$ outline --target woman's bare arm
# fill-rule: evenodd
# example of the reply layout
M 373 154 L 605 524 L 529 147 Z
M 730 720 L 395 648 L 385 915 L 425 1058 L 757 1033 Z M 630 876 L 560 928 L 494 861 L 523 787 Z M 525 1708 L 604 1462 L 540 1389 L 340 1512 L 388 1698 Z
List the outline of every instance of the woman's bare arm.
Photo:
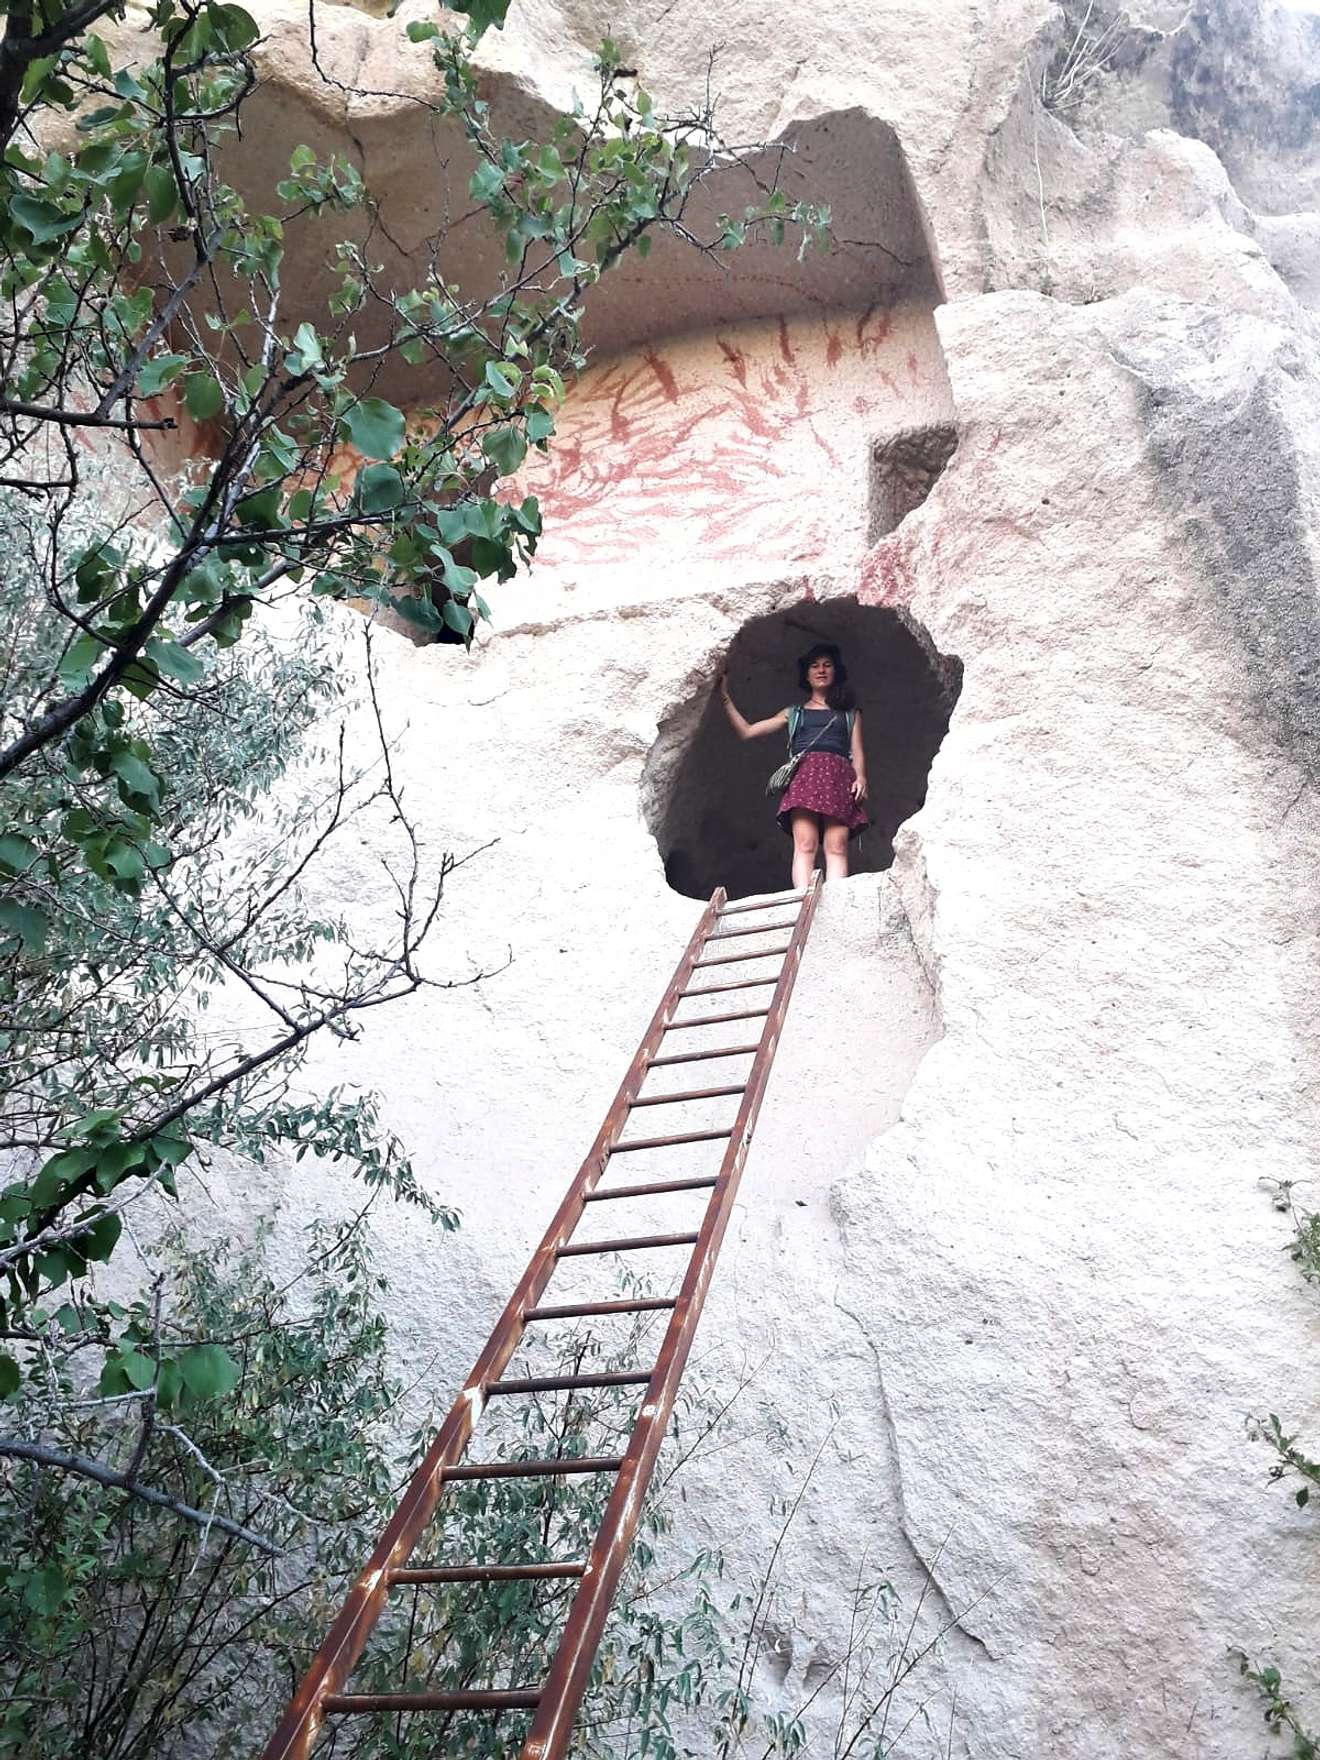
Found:
M 860 711 L 854 711 L 851 738 L 851 759 L 856 775 L 856 779 L 852 787 L 853 798 L 860 802 L 867 797 L 867 783 Z
M 721 674 L 718 689 L 729 721 L 739 738 L 745 740 L 765 735 L 784 728 L 787 723 L 787 710 L 781 710 L 773 716 L 756 722 L 748 722 L 734 705 L 728 687 L 727 674 Z

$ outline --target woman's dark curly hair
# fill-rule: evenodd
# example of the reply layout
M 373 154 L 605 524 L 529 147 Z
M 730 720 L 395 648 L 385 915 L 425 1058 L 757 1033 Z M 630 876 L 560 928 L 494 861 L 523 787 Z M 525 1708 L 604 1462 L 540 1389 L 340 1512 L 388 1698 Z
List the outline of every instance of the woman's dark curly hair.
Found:
M 807 675 L 809 666 L 820 657 L 830 658 L 834 666 L 834 680 L 826 695 L 826 701 L 832 709 L 846 711 L 856 707 L 856 697 L 848 683 L 848 672 L 838 645 L 819 641 L 798 658 L 798 685 L 804 695 L 809 695 L 811 688 Z

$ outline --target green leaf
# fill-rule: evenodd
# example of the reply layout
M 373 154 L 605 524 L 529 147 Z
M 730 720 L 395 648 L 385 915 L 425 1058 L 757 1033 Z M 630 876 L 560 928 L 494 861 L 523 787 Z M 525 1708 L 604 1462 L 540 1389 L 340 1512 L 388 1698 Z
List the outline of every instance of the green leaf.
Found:
M 16 833 L 2 833 L 0 837 L 0 865 L 15 873 L 25 872 L 38 857 L 37 847 L 26 838 Z
M 253 613 L 253 602 L 250 598 L 242 597 L 235 602 L 231 609 L 212 631 L 212 639 L 218 647 L 230 647 L 236 643 L 241 633 L 242 626 Z
M 98 1392 L 105 1398 L 116 1398 L 130 1391 L 129 1383 L 123 1371 L 118 1355 L 110 1357 L 104 1362 L 98 1382 Z
M 161 225 L 173 215 L 179 204 L 179 196 L 172 169 L 164 165 L 155 165 L 147 169 L 144 180 L 148 201 L 148 221 L 154 225 Z
M 66 1134 L 76 1138 L 86 1138 L 102 1134 L 107 1126 L 118 1125 L 122 1118 L 122 1110 L 118 1108 L 101 1107 L 94 1109 L 83 1115 L 66 1128 Z
M 138 393 L 143 397 L 155 396 L 177 377 L 182 369 L 188 362 L 189 356 L 168 353 L 153 358 L 144 365 L 138 376 L 137 385 Z
M 115 73 L 113 82 L 115 90 L 120 97 L 137 102 L 145 102 L 149 99 L 147 91 L 131 72 L 125 68 L 120 68 Z
M 125 154 L 119 163 L 119 168 L 107 184 L 107 192 L 114 207 L 121 212 L 126 212 L 136 200 L 141 188 L 147 167 L 146 154 L 135 151 Z
M 401 594 L 390 594 L 389 601 L 391 608 L 407 622 L 428 632 L 433 633 L 442 627 L 442 619 L 429 597 L 418 597 Z
M 299 325 L 294 337 L 293 348 L 286 358 L 286 366 L 291 373 L 300 374 L 310 371 L 323 363 L 323 354 L 320 340 L 314 326 L 305 321 Z
M 521 378 L 519 370 L 507 363 L 488 361 L 485 368 L 485 383 L 498 396 L 505 399 L 511 398 L 516 394 Z
M 483 162 L 472 175 L 469 182 L 469 192 L 473 199 L 483 205 L 488 205 L 498 198 L 503 189 L 504 175 L 499 167 L 488 162 Z
M 159 1366 L 156 1388 L 158 1406 L 162 1409 L 168 1410 L 175 1406 L 183 1389 L 182 1375 L 177 1361 L 166 1357 Z
M 502 581 L 512 578 L 516 571 L 512 555 L 507 545 L 485 537 L 474 537 L 471 546 L 471 561 L 473 569 L 482 579 L 496 573 Z
M 373 514 L 390 511 L 399 507 L 404 499 L 404 483 L 400 474 L 391 464 L 380 463 L 367 466 L 358 476 L 356 486 L 357 498 L 363 513 Z
M 240 1375 L 238 1367 L 225 1350 L 213 1344 L 191 1346 L 178 1360 L 184 1383 L 191 1394 L 200 1399 L 204 1399 L 221 1396 L 229 1392 L 237 1385 Z
M 280 486 L 276 484 L 245 497 L 235 506 L 235 517 L 239 524 L 261 531 L 280 525 L 280 507 L 282 498 Z
M 159 802 L 160 782 L 157 776 L 140 757 L 127 750 L 122 749 L 115 752 L 110 759 L 110 770 L 118 777 L 127 793 L 145 799 L 154 806 Z
M 104 1262 L 109 1260 L 122 1233 L 123 1223 L 120 1214 L 110 1213 L 103 1216 L 85 1233 L 77 1237 L 76 1246 L 88 1261 Z
M 39 1615 L 54 1615 L 71 1592 L 59 1567 L 54 1564 L 49 1564 L 33 1571 L 28 1576 L 23 1598 L 25 1606 Z
M 371 459 L 387 460 L 393 457 L 404 443 L 405 417 L 396 407 L 378 398 L 367 398 L 354 403 L 345 413 L 342 420 L 350 442 L 364 456 Z
M 495 466 L 499 475 L 508 476 L 515 473 L 524 460 L 527 450 L 527 442 L 522 432 L 511 424 L 506 424 L 489 431 L 483 436 L 481 444 L 483 452 Z
M 61 683 L 73 690 L 86 680 L 97 660 L 105 650 L 105 645 L 91 634 L 82 634 L 74 641 L 59 663 L 59 675 Z
M 21 1384 L 21 1372 L 18 1363 L 9 1355 L 0 1355 L 0 1398 L 7 1398 L 17 1392 Z
M 145 1145 L 133 1143 L 114 1143 L 102 1150 L 95 1158 L 95 1177 L 98 1190 L 103 1193 L 107 1193 L 120 1183 L 127 1172 L 134 1168 L 143 1169 L 146 1159 Z
M 16 899 L 0 899 L 0 931 L 18 937 L 23 952 L 30 954 L 39 954 L 44 947 L 49 929 L 48 918 L 36 908 L 21 904 Z
M 161 1132 L 149 1139 L 150 1147 L 161 1160 L 171 1165 L 181 1164 L 192 1152 L 192 1143 L 185 1138 L 174 1135 L 168 1132 Z
M 143 700 L 152 693 L 158 681 L 158 673 L 153 661 L 143 655 L 131 664 L 121 676 L 121 681 L 125 689 L 138 699 Z
M 145 645 L 144 650 L 153 660 L 162 674 L 185 686 L 195 683 L 205 674 L 205 667 L 201 659 L 188 649 L 171 640 L 160 638 L 151 638 Z
M 118 1364 L 130 1386 L 138 1391 L 144 1391 L 151 1386 L 155 1378 L 155 1364 L 152 1359 L 133 1349 L 121 1347 L 117 1357 Z
M 86 38 L 83 46 L 88 62 L 99 76 L 108 81 L 112 78 L 112 69 L 105 43 L 96 35 L 90 35 Z
M 454 600 L 450 599 L 445 601 L 441 607 L 441 615 L 445 624 L 466 639 L 470 636 L 474 622 L 472 614 L 466 607 Z
M 21 193 L 12 196 L 9 203 L 10 216 L 28 232 L 37 246 L 47 244 L 78 227 L 81 223 L 80 213 L 67 214 L 53 203 Z
M 188 375 L 184 388 L 184 401 L 189 414 L 197 421 L 207 420 L 219 414 L 225 407 L 224 393 L 218 380 L 213 373 L 206 372 L 196 372 Z
M 36 1265 L 36 1270 L 39 1277 L 48 1281 L 52 1288 L 56 1288 L 72 1275 L 81 1275 L 86 1268 L 81 1256 L 72 1246 L 63 1248 L 58 1248 L 39 1256 Z
M 439 27 L 432 21 L 413 20 L 407 24 L 406 33 L 408 40 L 413 43 L 421 43 L 439 36 Z
M 235 4 L 210 4 L 208 11 L 214 41 L 219 48 L 231 52 L 241 51 L 255 42 L 259 34 L 258 26 L 252 16 L 243 8 Z
M 316 161 L 315 151 L 305 144 L 301 144 L 295 147 L 290 157 L 290 169 L 297 174 L 315 165 Z
M 135 846 L 125 841 L 117 839 L 107 844 L 101 859 L 101 866 L 109 871 L 119 882 L 134 883 L 145 877 L 146 868 L 143 856 Z
M 554 418 L 546 409 L 535 407 L 529 412 L 526 425 L 527 440 L 532 443 L 543 442 L 553 435 L 555 428 Z
M 478 40 L 491 25 L 502 30 L 505 22 L 510 0 L 445 0 L 447 8 L 468 16 L 471 35 Z

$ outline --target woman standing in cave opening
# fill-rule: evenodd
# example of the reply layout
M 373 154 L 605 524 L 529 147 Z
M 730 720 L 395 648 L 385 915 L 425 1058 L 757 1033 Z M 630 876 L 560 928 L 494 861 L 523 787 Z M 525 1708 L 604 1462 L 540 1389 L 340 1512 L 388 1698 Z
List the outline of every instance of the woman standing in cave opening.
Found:
M 729 722 L 741 739 L 752 739 L 788 728 L 790 757 L 799 759 L 776 810 L 780 825 L 793 837 L 792 884 L 799 891 L 809 885 L 823 841 L 826 880 L 848 876 L 848 842 L 869 823 L 862 808 L 867 792 L 861 720 L 839 647 L 825 641 L 812 646 L 798 661 L 798 681 L 805 698 L 803 705 L 786 708 L 768 718 L 750 724 L 732 703 L 726 670 L 720 677 L 719 690 Z

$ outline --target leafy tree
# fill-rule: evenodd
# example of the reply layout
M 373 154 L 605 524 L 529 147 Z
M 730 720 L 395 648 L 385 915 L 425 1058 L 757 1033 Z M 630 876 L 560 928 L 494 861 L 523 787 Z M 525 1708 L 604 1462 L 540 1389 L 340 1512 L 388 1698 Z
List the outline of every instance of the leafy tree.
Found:
M 1277 1664 L 1254 1660 L 1237 1647 L 1229 1651 L 1241 1674 L 1255 1689 L 1261 1702 L 1264 1721 L 1272 1736 L 1284 1739 L 1290 1760 L 1320 1760 L 1320 1732 L 1291 1696 Z M 1276 1413 L 1252 1415 L 1246 1425 L 1251 1440 L 1263 1441 L 1274 1456 L 1268 1475 L 1271 1481 L 1289 1484 L 1297 1510 L 1315 1509 L 1315 1495 L 1320 1489 L 1320 1461 L 1307 1451 L 1298 1433 L 1291 1433 Z M 1320 1289 L 1320 1213 L 1300 1207 L 1291 1182 L 1270 1183 L 1275 1209 L 1287 1216 L 1292 1232 L 1286 1250 L 1304 1281 L 1314 1290 Z
M 75 1355 L 48 1355 L 31 1378 L 26 1420 L 44 1438 L 0 1473 L 0 1756 L 41 1755 L 43 1760 L 144 1760 L 159 1754 L 247 1754 L 298 1677 L 389 1512 L 409 1464 L 395 1416 L 410 1392 L 387 1368 L 384 1279 L 374 1271 L 359 1227 L 309 1230 L 307 1269 L 281 1288 L 266 1271 L 261 1238 L 245 1250 L 221 1242 L 201 1256 L 175 1235 L 154 1260 L 175 1323 L 224 1346 L 235 1369 L 224 1400 L 186 1366 L 184 1399 L 168 1407 L 154 1383 L 115 1397 L 79 1396 Z M 652 1607 L 654 1544 L 668 1526 L 665 1499 L 653 1499 L 599 1663 L 579 1753 L 602 1760 L 622 1733 L 629 1752 L 672 1757 L 671 1713 L 701 1699 L 724 1652 L 725 1613 L 711 1598 L 719 1560 L 701 1553 L 690 1562 L 663 1613 Z M 540 1664 L 563 1616 L 563 1596 L 514 1583 L 495 1593 L 420 1589 L 402 1601 L 366 1665 L 369 1678 L 472 1682 Z M 475 1485 L 446 1509 L 445 1554 L 467 1559 L 583 1542 L 599 1515 L 598 1497 L 547 1481 Z M 332 1728 L 333 1752 L 398 1760 L 434 1755 L 441 1740 L 475 1756 L 507 1754 L 507 1724 L 418 1718 L 362 1721 Z M 616 1433 L 624 1414 L 610 1397 L 527 1405 L 497 1448 L 511 1458 L 561 1442 L 574 1453 L 596 1432 Z M 84 1479 L 67 1485 L 42 1467 L 53 1454 L 95 1460 L 116 1453 L 155 1490 L 157 1502 L 109 1500 Z M 582 1361 L 591 1346 L 566 1334 L 545 1345 L 546 1361 Z M 430 1439 L 423 1412 L 412 1445 Z
M 262 1161 L 274 1147 L 348 1160 L 361 1179 L 420 1205 L 444 1225 L 457 1219 L 422 1190 L 401 1143 L 379 1127 L 373 1098 L 334 1092 L 309 1102 L 289 1090 L 308 1040 L 322 1027 L 349 1033 L 354 1016 L 423 982 L 416 958 L 453 861 L 442 860 L 428 882 L 417 846 L 405 838 L 400 861 L 381 845 L 400 903 L 394 945 L 364 951 L 343 919 L 312 911 L 302 882 L 341 828 L 383 805 L 392 820 L 402 813 L 387 761 L 349 769 L 332 729 L 346 695 L 321 608 L 308 601 L 283 637 L 256 628 L 242 647 L 222 652 L 186 701 L 163 689 L 128 707 L 109 701 L 102 712 L 121 737 L 119 772 L 131 790 L 147 753 L 172 783 L 139 812 L 123 796 L 107 811 L 101 774 L 82 770 L 75 740 L 41 750 L 25 765 L 21 788 L 28 829 L 56 836 L 70 820 L 102 828 L 72 859 L 13 829 L 0 836 L 0 857 L 13 877 L 0 906 L 14 938 L 0 977 L 4 1057 L 0 1070 L 0 1128 L 16 1174 L 0 1198 L 0 1272 L 8 1283 L 3 1328 L 20 1353 L 0 1356 L 0 1392 L 20 1385 L 19 1355 L 50 1354 L 49 1329 L 102 1348 L 101 1392 L 116 1396 L 152 1383 L 165 1406 L 182 1397 L 201 1360 L 174 1327 L 163 1336 L 140 1301 L 132 1312 L 95 1299 L 87 1274 L 116 1250 L 131 1202 L 153 1191 L 176 1195 L 176 1171 L 198 1144 Z M 9 492 L 0 493 L 0 539 L 11 562 L 0 584 L 0 683 L 8 712 L 21 715 L 43 687 L 57 641 L 34 560 L 47 537 L 38 512 Z M 62 512 L 63 531 L 74 543 L 114 494 L 101 465 Z M 272 1026 L 212 1019 L 212 997 L 234 983 Z M 216 1393 L 229 1372 L 217 1357 Z
M 7 678 L 0 718 L 0 944 L 6 1041 L 0 1136 L 18 1175 L 0 1197 L 0 1329 L 22 1344 L 43 1329 L 34 1309 L 114 1253 L 124 1207 L 138 1190 L 165 1187 L 201 1145 L 260 1152 L 279 1141 L 346 1158 L 364 1175 L 421 1199 L 402 1149 L 378 1131 L 370 1101 L 335 1096 L 297 1107 L 286 1087 L 308 1040 L 426 982 L 418 953 L 438 910 L 446 863 L 428 866 L 395 790 L 383 727 L 374 780 L 332 755 L 328 807 L 302 809 L 252 858 L 258 804 L 333 691 L 334 654 L 317 671 L 254 646 L 253 629 L 288 597 L 381 605 L 430 634 L 470 640 L 488 582 L 506 580 L 534 550 L 541 528 L 536 501 L 501 489 L 531 450 L 549 446 L 565 375 L 581 364 L 581 303 L 610 265 L 666 227 L 711 250 L 823 223 L 756 173 L 757 149 L 725 149 L 706 109 L 665 119 L 604 46 L 595 101 L 559 121 L 546 142 L 503 139 L 479 87 L 471 53 L 485 28 L 502 23 L 506 0 L 468 0 L 466 22 L 412 23 L 410 37 L 434 42 L 437 121 L 461 132 L 474 159 L 468 193 L 505 246 L 498 285 L 472 290 L 442 271 L 442 240 L 411 288 L 385 284 L 350 232 L 372 195 L 350 163 L 292 144 L 288 174 L 259 202 L 225 181 L 226 149 L 258 80 L 259 25 L 241 6 L 214 0 L 156 0 L 149 52 L 124 62 L 97 28 L 124 18 L 123 0 L 4 0 L 0 68 L 0 482 L 24 567 L 9 585 Z M 356 949 L 342 924 L 308 917 L 296 882 L 345 817 L 375 800 L 400 832 L 390 872 L 401 924 L 389 948 Z M 282 279 L 289 240 L 309 228 L 336 276 L 326 312 L 309 316 Z M 753 201 L 702 245 L 689 225 L 693 195 L 717 172 L 743 167 Z M 145 1373 L 140 1337 L 99 1307 L 108 1390 Z M 217 1046 L 198 1025 L 218 988 L 253 996 L 261 1023 Z M 407 413 L 378 394 L 382 373 L 400 364 L 426 367 L 434 400 Z M 179 473 L 168 449 L 185 413 L 205 437 L 207 454 Z M 0 1362 L 0 1392 L 18 1385 L 20 1357 Z
M 464 285 L 441 238 L 408 287 L 385 282 L 362 244 L 374 197 L 351 162 L 290 141 L 288 173 L 265 193 L 237 189 L 225 169 L 259 72 L 259 24 L 227 0 L 153 0 L 145 48 L 123 53 L 124 0 L 0 0 L 0 927 L 0 1508 L 8 1581 L 0 1597 L 0 1751 L 146 1756 L 211 1717 L 219 1746 L 266 1665 L 290 1670 L 392 1496 L 379 1323 L 356 1301 L 369 1276 L 352 1235 L 318 1243 L 307 1309 L 295 1314 L 253 1258 L 210 1264 L 179 1238 L 132 1286 L 100 1271 L 134 1227 L 133 1208 L 217 1154 L 318 1153 L 452 1226 L 456 1218 L 423 1188 L 369 1095 L 297 1093 L 298 1065 L 315 1034 L 353 1035 L 361 1015 L 430 981 L 422 955 L 454 859 L 423 850 L 397 788 L 362 620 L 368 753 L 345 749 L 344 601 L 384 609 L 433 638 L 470 641 L 492 591 L 535 552 L 541 513 L 511 482 L 530 450 L 549 447 L 566 378 L 582 364 L 582 304 L 611 265 L 668 229 L 698 249 L 727 250 L 754 236 L 818 238 L 825 215 L 784 200 L 773 156 L 721 143 L 707 107 L 665 118 L 605 44 L 594 97 L 539 141 L 505 139 L 479 88 L 472 53 L 508 0 L 469 0 L 408 33 L 434 45 L 437 124 L 458 132 L 473 160 L 468 196 L 503 244 L 504 269 L 490 287 Z M 364 947 L 336 915 L 312 908 L 305 882 L 336 834 L 363 814 L 383 852 L 392 926 Z M 285 280 L 286 252 L 301 231 L 334 271 L 329 304 L 314 311 Z M 697 237 L 694 199 L 716 174 L 745 177 L 748 201 Z M 433 400 L 406 412 L 381 393 L 399 367 L 423 368 Z

